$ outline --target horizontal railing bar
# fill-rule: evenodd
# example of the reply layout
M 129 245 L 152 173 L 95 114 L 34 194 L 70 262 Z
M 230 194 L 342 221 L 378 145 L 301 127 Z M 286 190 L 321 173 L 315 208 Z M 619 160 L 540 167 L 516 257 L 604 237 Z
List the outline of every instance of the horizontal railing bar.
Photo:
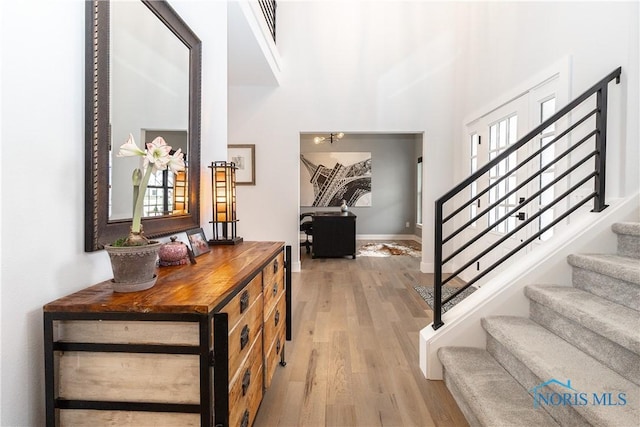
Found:
M 513 189 L 497 200 L 464 224 L 450 234 L 442 240 L 442 244 L 445 244 L 454 237 L 475 221 L 485 215 L 513 194 L 520 190 L 538 176 L 539 176 L 580 146 L 592 137 L 597 134 L 597 130 L 594 130 L 560 154 L 536 173 L 530 176 Z M 548 146 L 552 142 L 550 142 L 536 153 L 539 153 Z M 493 188 L 499 182 L 496 182 L 488 187 L 488 189 Z M 532 156 L 521 164 L 524 164 L 536 156 Z M 508 177 L 513 172 L 511 171 L 503 177 Z M 520 205 L 515 210 L 527 203 L 525 203 Z M 501 221 L 494 223 L 495 224 L 500 223 Z
M 472 265 L 494 249 L 508 239 L 521 230 L 547 210 L 556 204 L 585 183 L 596 176 L 597 172 L 592 172 L 560 196 L 553 201 L 544 209 L 539 211 L 532 215 L 526 220 L 512 231 L 507 233 L 497 241 L 473 258 L 451 275 L 456 276 Z M 451 277 L 441 281 L 443 285 L 451 279 Z
M 443 220 L 444 223 L 456 216 L 459 213 L 481 197 L 497 184 L 501 182 L 509 176 L 510 176 L 512 172 L 517 170 L 524 164 L 528 163 L 533 158 L 539 154 L 552 144 L 554 144 L 567 135 L 577 127 L 600 110 L 596 107 L 559 134 L 546 145 L 521 163 L 507 174 L 501 177 L 493 184 L 480 192 L 454 211 Z
M 595 150 L 583 158 L 570 168 L 558 176 L 552 181 L 548 183 L 515 207 L 497 221 L 483 230 L 447 257 L 442 260 L 442 264 L 445 264 L 474 243 L 493 229 L 498 224 L 502 222 L 514 213 L 533 201 L 543 193 L 566 177 L 596 155 L 597 151 Z M 534 178 L 539 175 L 533 175 Z
M 609 82 L 615 78 L 619 77 L 621 73 L 621 67 L 618 68 L 579 96 L 528 133 L 516 143 L 508 148 L 499 155 L 468 178 L 446 193 L 440 199 L 445 201 L 452 198 L 474 181 L 475 181 L 494 166 L 527 143 L 531 139 L 552 124 L 574 109 L 598 91 L 606 87 Z
M 516 248 L 486 269 L 465 283 L 466 284 L 457 291 L 442 301 L 442 306 L 443 305 L 449 302 L 458 295 L 471 286 L 494 269 L 516 253 L 556 225 L 558 223 L 566 218 L 593 198 L 596 194 L 594 191 L 593 193 L 578 203 L 569 210 L 561 215 L 549 224 L 537 232 L 524 242 L 517 246 Z

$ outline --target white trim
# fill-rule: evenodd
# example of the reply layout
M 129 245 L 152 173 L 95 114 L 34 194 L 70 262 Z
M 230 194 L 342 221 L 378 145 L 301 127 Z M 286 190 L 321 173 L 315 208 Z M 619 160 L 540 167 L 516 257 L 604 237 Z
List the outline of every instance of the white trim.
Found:
M 421 237 L 415 235 L 405 234 L 378 234 L 380 235 L 372 234 L 356 234 L 356 240 L 411 240 L 416 242 L 421 243 Z
M 566 82 L 570 91 L 571 71 L 571 56 L 568 55 L 533 76 L 517 86 L 507 91 L 482 107 L 467 115 L 463 121 L 466 127 L 471 125 L 478 120 L 507 104 L 517 99 L 554 78 L 558 77 L 563 83 Z

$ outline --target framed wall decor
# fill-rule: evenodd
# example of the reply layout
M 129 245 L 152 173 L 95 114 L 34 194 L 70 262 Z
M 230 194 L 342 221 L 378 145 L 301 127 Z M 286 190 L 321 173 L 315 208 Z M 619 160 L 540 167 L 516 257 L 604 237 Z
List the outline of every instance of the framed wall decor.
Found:
M 186 234 L 190 244 L 193 253 L 196 257 L 204 253 L 210 252 L 210 248 L 208 244 L 202 228 L 197 228 L 186 231 Z
M 235 145 L 228 145 L 228 161 L 235 163 L 237 168 L 236 173 L 236 185 L 255 185 L 255 144 L 237 144 Z

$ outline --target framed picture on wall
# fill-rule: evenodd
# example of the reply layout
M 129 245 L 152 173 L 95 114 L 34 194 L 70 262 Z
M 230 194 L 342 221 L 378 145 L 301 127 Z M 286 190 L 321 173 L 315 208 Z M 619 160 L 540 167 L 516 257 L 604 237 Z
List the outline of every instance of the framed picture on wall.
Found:
M 236 145 L 228 145 L 228 161 L 235 163 L 237 168 L 236 173 L 236 185 L 255 185 L 255 144 L 238 144 Z

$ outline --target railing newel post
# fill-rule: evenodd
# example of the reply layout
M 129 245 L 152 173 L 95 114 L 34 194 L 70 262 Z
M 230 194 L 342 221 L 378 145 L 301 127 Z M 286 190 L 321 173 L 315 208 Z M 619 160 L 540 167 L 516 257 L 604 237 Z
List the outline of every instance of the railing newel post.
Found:
M 433 329 L 436 330 L 443 325 L 442 318 L 442 267 L 443 249 L 442 245 L 443 235 L 443 203 L 438 199 L 435 204 L 434 254 L 434 269 L 433 316 Z
M 596 121 L 596 126 L 597 132 L 595 136 L 595 147 L 597 152 L 595 162 L 595 167 L 596 175 L 594 180 L 595 194 L 593 212 L 600 212 L 607 208 L 605 196 L 606 170 L 606 154 L 607 120 L 607 107 L 608 89 L 607 84 L 603 84 L 596 93 L 596 102 L 597 106 Z

